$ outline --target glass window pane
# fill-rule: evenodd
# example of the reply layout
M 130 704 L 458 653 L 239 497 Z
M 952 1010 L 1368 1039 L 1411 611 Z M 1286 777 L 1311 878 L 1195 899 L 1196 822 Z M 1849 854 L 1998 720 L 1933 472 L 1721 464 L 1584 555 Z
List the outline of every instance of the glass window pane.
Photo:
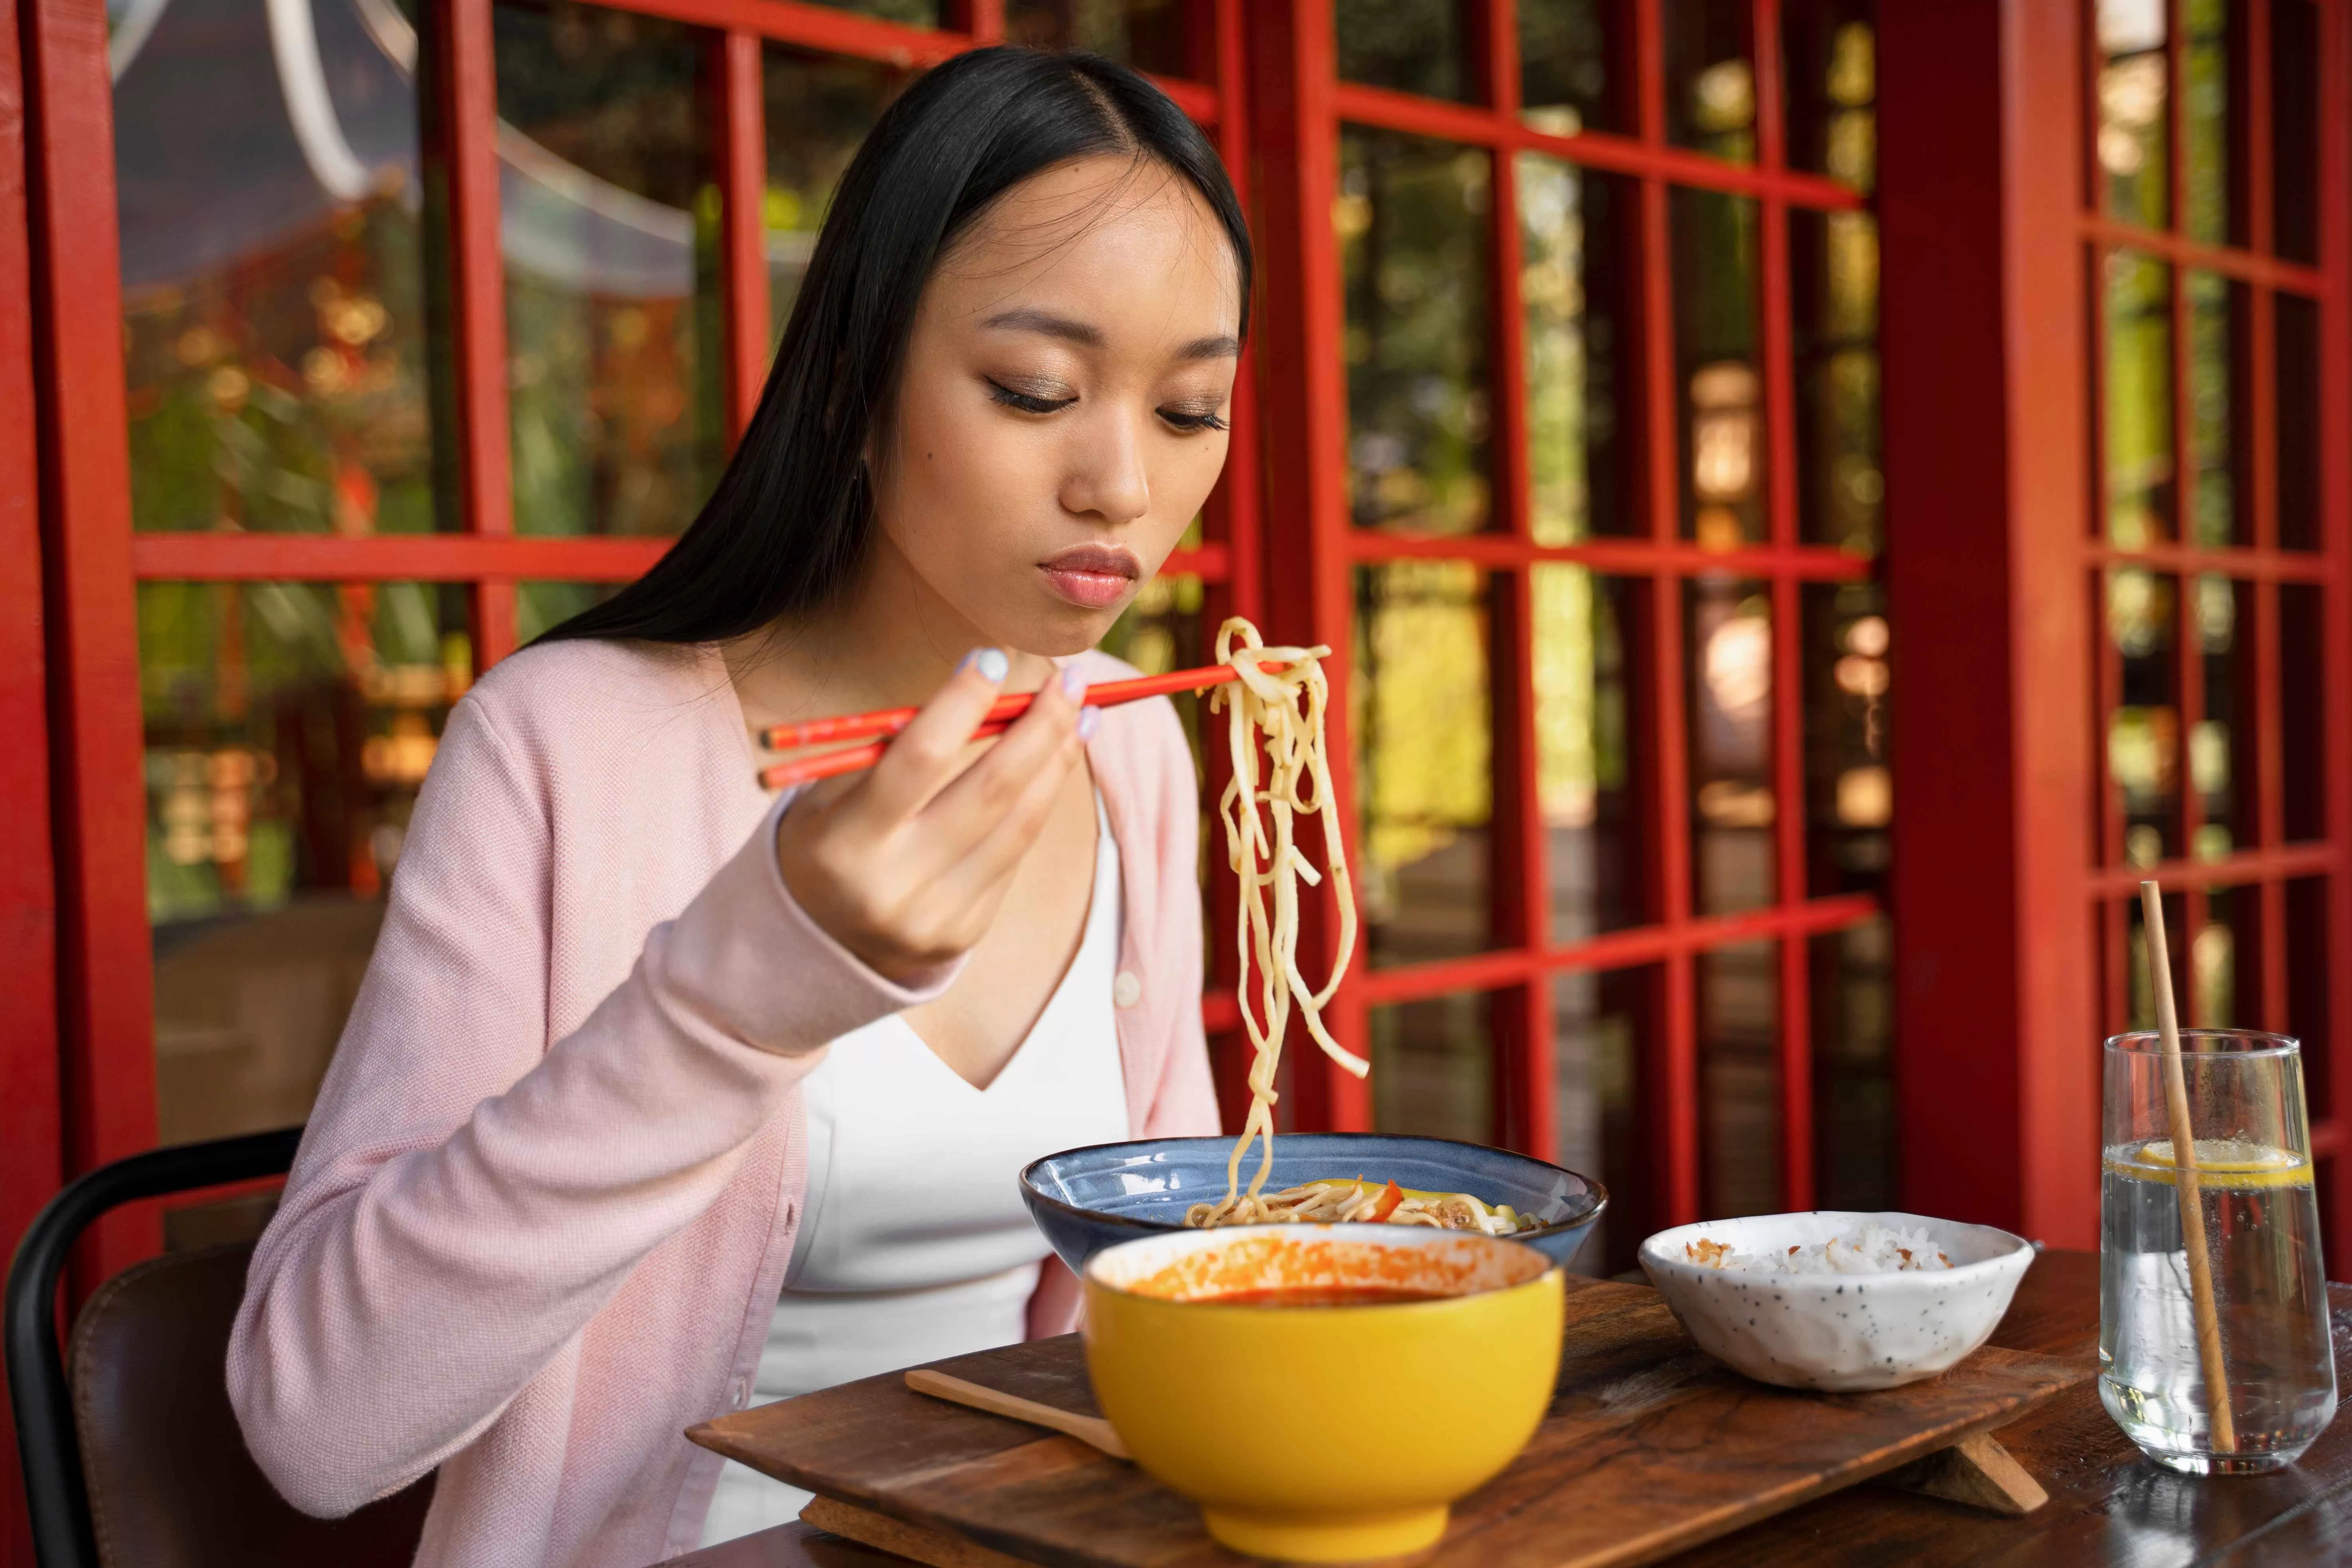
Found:
M 1855 926 L 1813 937 L 1810 943 L 1815 1207 L 1881 1212 L 1896 1206 L 1896 1127 L 1892 1045 L 1894 967 L 1891 923 L 1880 915 Z
M 771 294 L 771 353 L 782 334 L 834 191 L 861 142 L 908 79 L 878 63 L 837 57 L 811 55 L 770 43 L 763 51 L 766 181 L 763 212 Z
M 2218 860 L 2257 841 L 2253 664 L 2249 640 L 2255 630 L 2253 586 L 2209 573 L 2194 579 L 2193 626 L 2201 663 L 2203 716 L 2190 727 L 2188 737 L 2188 774 L 2201 816 L 2189 852 L 2199 859 Z
M 1491 186 L 1488 153 L 1450 142 L 1349 126 L 1340 136 L 1340 192 L 1333 211 L 1343 251 L 1349 392 L 1350 510 L 1357 524 L 1445 534 L 1475 532 L 1487 526 L 1491 510 L 1486 314 L 1487 219 Z
M 1491 724 L 1486 574 L 1465 563 L 1402 561 L 1358 568 L 1355 674 L 1349 687 L 1360 818 L 1361 896 L 1370 962 L 1376 967 L 1477 952 L 1488 945 L 1490 924 Z
M 168 1144 L 298 1124 L 305 1120 L 373 948 L 385 885 L 398 861 L 404 828 L 448 710 L 472 679 L 463 589 L 449 585 L 142 583 L 137 596 L 148 810 L 147 888 L 154 946 L 160 1138 Z
M 2184 227 L 2191 237 L 2210 243 L 2243 243 L 2242 203 L 2232 165 L 2236 142 L 2232 134 L 2235 117 L 2240 114 L 2232 60 L 2239 49 L 2243 7 L 2228 0 L 2184 0 L 2182 82 L 2181 93 L 2183 122 Z
M 2105 372 L 2105 434 L 2108 538 L 2120 548 L 2136 549 L 2174 538 L 2174 417 L 2170 268 L 2144 256 L 2122 250 L 2107 255 L 2105 279 L 2106 347 Z
M 2274 296 L 2277 455 L 2278 544 L 2288 549 L 2315 550 L 2320 547 L 2320 474 L 2318 421 L 2320 400 L 2318 308 L 2313 300 L 2283 292 Z
M 1485 993 L 1463 993 L 1370 1009 L 1370 1031 L 1374 1129 L 1382 1132 L 1416 1134 L 1486 1143 L 1496 1137 L 1489 997 Z
M 2116 662 L 2116 705 L 2106 720 L 2106 762 L 2110 785 L 2116 793 L 2124 823 L 2124 863 L 2141 868 L 2180 857 L 2179 724 L 2177 648 L 2178 579 L 2137 569 L 2119 569 L 2106 574 L 2105 621 L 2109 658 Z
M 1569 942 L 1640 923 L 1646 916 L 1643 793 L 1634 774 L 1635 706 L 1647 686 L 1635 663 L 1646 633 L 1647 583 L 1598 574 L 1580 565 L 1538 563 L 1531 570 L 1536 742 L 1539 802 L 1546 826 L 1552 942 Z
M 2146 937 L 2144 906 L 2138 896 L 2124 900 L 2121 929 L 2126 949 L 2121 968 L 2126 977 L 2126 1017 L 2121 1027 L 2135 1030 L 2154 1029 L 2157 1025 Z M 2171 892 L 2161 899 L 2167 952 L 2172 970 L 2170 980 L 2176 1002 L 2186 994 L 2183 982 L 2189 947 L 2185 938 L 2186 911 L 2182 895 Z
M 1772 942 L 1752 942 L 1701 953 L 1696 963 L 1699 1044 L 1703 1213 L 1709 1217 L 1731 1217 L 1781 1210 L 1780 1071 L 1777 1051 L 1780 1009 L 1778 946 Z
M 142 531 L 414 534 L 457 525 L 436 508 L 428 321 L 421 226 L 414 32 L 391 7 L 320 6 L 313 22 L 323 100 L 310 141 L 289 123 L 266 9 L 258 5 L 154 6 L 152 29 L 128 48 L 120 30 L 112 100 L 133 526 Z
M 612 597 L 623 585 L 616 583 L 551 582 L 527 582 L 517 584 L 518 646 L 525 646 L 563 622 Z
M 2262 978 L 2258 957 L 2261 934 L 2262 889 L 2254 885 L 2213 890 L 2207 897 L 2204 921 L 2191 941 L 2189 957 L 2189 1003 L 2185 1023 L 2192 1028 L 2262 1027 Z
M 1677 186 L 1671 198 L 1684 536 L 1712 548 L 1727 548 L 1764 539 L 1765 457 L 1759 370 L 1756 279 L 1757 204 L 1749 199 Z
M 1749 5 L 1744 0 L 1663 0 L 1667 130 L 1671 142 L 1738 163 L 1754 163 L 1756 105 Z
M 2272 0 L 2269 10 L 2272 170 L 2275 252 L 2285 258 L 2306 264 L 2317 263 L 2319 226 L 2318 172 L 2321 44 L 2318 8 L 2311 0 Z
M 1522 247 L 1521 287 L 1532 536 L 1541 545 L 1567 544 L 1598 534 L 1632 534 L 1643 525 L 1630 477 L 1632 456 L 1628 413 L 1633 401 L 1631 321 L 1620 215 L 1632 211 L 1621 184 L 1547 156 L 1519 154 L 1515 166 Z
M 1657 1059 L 1663 976 L 1654 967 L 1559 974 L 1551 981 L 1558 1164 L 1601 1182 L 1611 1198 L 1600 1225 L 1573 1261 L 1578 1272 L 1603 1276 L 1633 1269 L 1640 1241 L 1659 1227 L 1652 1191 L 1654 1100 L 1649 1076 Z
M 2105 202 L 2109 212 L 2119 219 L 2153 227 L 2166 226 L 2169 213 L 2168 16 L 2168 0 L 2096 0 L 2096 41 L 2100 62 L 2096 90 L 2096 157 L 2105 178 Z
M 907 26 L 936 28 L 943 23 L 940 0 L 810 0 L 814 4 L 834 9 L 846 11 Z
M 1790 213 L 1800 536 L 1806 541 L 1873 555 L 1881 545 L 1885 484 L 1881 462 L 1881 384 L 1878 331 L 1879 249 L 1874 217 L 1861 212 L 1819 213 L 1795 208 Z
M 1874 0 L 1792 0 L 1782 10 L 1787 105 L 1786 155 L 1790 166 L 1824 174 L 1864 192 L 1874 188 L 1875 158 Z
M 2192 541 L 2201 545 L 2214 547 L 2253 543 L 2250 483 L 2251 447 L 2249 399 L 2245 393 L 2247 326 L 2252 305 L 2249 290 L 2216 274 L 2191 270 L 2182 274 L 2189 309 L 2188 446 L 2191 474 L 2188 497 Z
M 661 535 L 680 532 L 707 498 L 723 462 L 726 437 L 719 382 L 719 201 L 709 136 L 713 118 L 698 89 L 704 35 L 664 20 L 554 0 L 544 7 L 499 3 L 494 9 L 500 143 L 516 531 L 522 533 Z
M 2330 782 L 2324 763 L 2324 673 L 2326 661 L 2323 588 L 2314 584 L 2281 584 L 2278 592 L 2282 715 L 2281 777 L 2284 795 L 2284 829 L 2288 841 L 2317 840 L 2326 834 L 2326 791 Z
M 1007 41 L 1044 49 L 1082 48 L 1146 71 L 1171 76 L 1206 75 L 1194 63 L 1196 46 L 1207 40 L 1187 36 L 1199 28 L 1188 26 L 1187 8 L 1177 0 L 1008 0 L 1004 12 Z
M 1338 74 L 1342 80 L 1451 100 L 1469 100 L 1475 86 L 1472 62 L 1475 32 L 1467 0 L 1336 0 L 1333 9 L 1338 52 Z
M 1763 907 L 1775 901 L 1777 864 L 1773 827 L 1778 810 L 1772 777 L 1773 632 L 1769 592 L 1764 584 L 1709 576 L 1685 584 L 1685 615 L 1689 765 L 1692 803 L 1694 909 L 1702 917 Z
M 1600 0 L 1519 0 L 1517 9 L 1523 116 L 1529 124 L 1553 134 L 1571 135 L 1589 130 L 1622 129 L 1627 120 L 1619 105 L 1622 95 L 1611 70 L 1616 43 L 1611 35 L 1612 11 Z
M 1887 755 L 1890 706 L 1891 642 L 1883 587 L 1874 583 L 1806 584 L 1802 593 L 1806 756 L 1808 889 L 1812 897 L 1883 889 L 1890 862 L 1893 786 Z

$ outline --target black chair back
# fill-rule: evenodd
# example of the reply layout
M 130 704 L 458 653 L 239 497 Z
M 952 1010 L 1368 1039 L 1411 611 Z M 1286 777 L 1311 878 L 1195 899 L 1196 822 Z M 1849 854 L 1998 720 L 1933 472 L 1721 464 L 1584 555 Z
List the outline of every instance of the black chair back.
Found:
M 127 1202 L 286 1173 L 299 1143 L 299 1129 L 152 1152 L 116 1163 L 75 1181 L 40 1213 L 21 1243 L 6 1280 L 5 1336 L 8 1380 L 39 1568 L 268 1568 L 331 1563 L 361 1568 L 398 1568 L 413 1560 L 431 1492 L 431 1478 L 339 1521 L 311 1520 L 280 1499 L 248 1456 L 226 1394 L 225 1354 L 251 1252 L 250 1242 L 167 1255 L 137 1265 L 105 1283 L 77 1317 L 69 1357 L 60 1354 L 56 1310 L 59 1280 L 76 1239 L 100 1214 Z

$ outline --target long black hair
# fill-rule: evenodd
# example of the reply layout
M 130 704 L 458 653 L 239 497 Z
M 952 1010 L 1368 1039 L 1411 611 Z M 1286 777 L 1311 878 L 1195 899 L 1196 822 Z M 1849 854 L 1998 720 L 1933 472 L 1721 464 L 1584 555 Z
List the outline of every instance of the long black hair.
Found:
M 781 616 L 822 606 L 851 579 L 872 532 L 872 494 L 861 454 L 889 407 L 924 286 L 947 249 L 999 196 L 1032 175 L 1082 156 L 1108 153 L 1157 163 L 1191 183 L 1221 223 L 1238 259 L 1242 326 L 1245 331 L 1253 257 L 1244 216 L 1218 156 L 1191 119 L 1142 75 L 1097 56 L 997 46 L 961 54 L 924 74 L 884 113 L 850 163 L 823 226 L 760 405 L 710 499 L 674 546 L 640 580 L 544 634 L 541 641 L 589 637 L 704 642 L 741 636 Z

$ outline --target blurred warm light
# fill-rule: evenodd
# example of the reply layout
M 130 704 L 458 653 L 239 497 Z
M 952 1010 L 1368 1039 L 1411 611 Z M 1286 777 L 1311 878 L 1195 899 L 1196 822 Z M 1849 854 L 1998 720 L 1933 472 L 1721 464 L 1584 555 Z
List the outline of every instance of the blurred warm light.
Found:
M 1873 659 L 1884 658 L 1890 645 L 1889 625 L 1884 616 L 1873 615 L 1857 618 L 1844 631 L 1844 646 L 1853 654 Z
M 1727 827 L 1761 827 L 1770 826 L 1776 816 L 1776 804 L 1770 788 L 1717 779 L 1701 786 L 1696 795 L 1696 805 L 1700 816 L 1711 825 Z
M 2201 795 L 2211 795 L 2228 789 L 2231 779 L 2229 728 L 2224 721 L 2206 719 L 2191 725 L 2189 739 L 2189 774 L 2192 787 Z
M 1720 362 L 1699 368 L 1691 377 L 1693 490 L 1702 501 L 1734 501 L 1749 494 L 1755 476 L 1757 377 L 1751 367 L 1740 362 Z
M 1746 59 L 1736 58 L 1718 61 L 1700 71 L 1692 82 L 1693 119 L 1702 130 L 1717 132 L 1739 130 L 1751 124 L 1755 117 L 1755 93 L 1752 69 Z
M 1849 768 L 1840 773 L 1835 788 L 1835 813 L 1841 825 L 1859 828 L 1885 827 L 1892 820 L 1892 790 L 1890 771 L 1882 764 Z
M 1770 692 L 1770 633 L 1769 621 L 1762 613 L 1750 614 L 1744 608 L 1719 625 L 1707 638 L 1703 657 L 1704 679 L 1717 708 L 1727 717 L 1740 717 L 1763 707 Z
M 2138 869 L 2156 867 L 2162 859 L 2162 836 L 2158 829 L 2150 825 L 2139 824 L 2127 829 L 2125 837 L 2126 863 Z
M 2219 823 L 2207 823 L 2200 826 L 2193 837 L 2193 853 L 2196 858 L 2209 862 L 2227 859 L 2233 851 L 2233 838 L 2229 826 Z

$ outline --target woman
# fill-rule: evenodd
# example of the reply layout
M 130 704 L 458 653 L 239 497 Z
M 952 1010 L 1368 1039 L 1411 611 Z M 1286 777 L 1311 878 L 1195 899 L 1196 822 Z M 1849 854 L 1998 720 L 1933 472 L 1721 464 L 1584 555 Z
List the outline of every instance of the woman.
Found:
M 1081 710 L 1076 694 L 1124 668 L 1089 650 L 1172 547 L 1218 475 L 1250 274 L 1245 225 L 1212 150 L 1143 78 L 1098 59 L 993 48 L 962 56 L 921 78 L 881 121 L 844 178 L 754 421 L 703 515 L 645 579 L 490 671 L 453 711 L 412 826 L 376 952 L 275 1219 L 257 1251 L 229 1355 L 231 1394 L 256 1458 L 298 1507 L 336 1516 L 439 1471 L 420 1563 L 638 1565 L 793 1513 L 793 1495 L 683 1442 L 680 1428 L 747 1403 L 1072 1325 L 1076 1293 L 1019 1209 L 1013 1174 L 1024 1160 L 1071 1144 L 1216 1129 L 1201 1024 L 1196 782 L 1167 704 Z M 929 700 L 875 769 L 772 804 L 757 790 L 751 735 L 775 721 Z M 1036 690 L 1031 711 L 992 747 L 968 738 L 1003 690 Z

